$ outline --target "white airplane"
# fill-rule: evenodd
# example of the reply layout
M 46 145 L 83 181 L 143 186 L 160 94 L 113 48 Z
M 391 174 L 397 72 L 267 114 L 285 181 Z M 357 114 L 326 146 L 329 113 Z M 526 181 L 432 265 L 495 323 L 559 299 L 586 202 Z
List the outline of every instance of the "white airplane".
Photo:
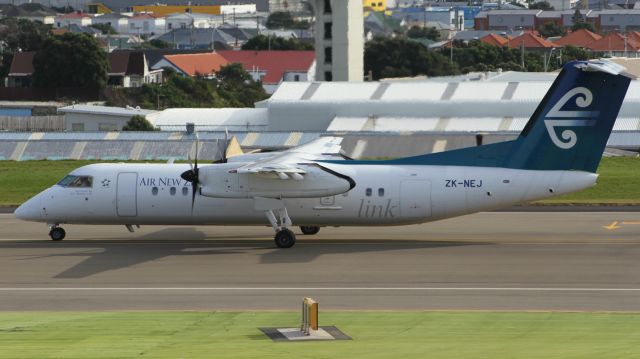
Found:
M 270 225 L 275 229 L 275 245 L 284 249 L 295 245 L 296 236 L 289 228 L 295 224 L 306 234 L 316 234 L 322 226 L 387 226 L 423 223 L 578 191 L 593 186 L 597 178 L 596 170 L 632 77 L 610 61 L 570 62 L 563 69 L 518 138 L 512 141 L 392 160 L 370 161 L 348 160 L 338 156 L 340 138 L 327 137 L 288 151 L 239 155 L 221 163 L 204 165 L 174 164 L 93 164 L 76 169 L 58 183 L 25 202 L 14 212 L 18 219 L 48 223 L 52 240 L 62 240 L 66 235 L 62 223 L 124 225 L 132 232 L 134 225 Z

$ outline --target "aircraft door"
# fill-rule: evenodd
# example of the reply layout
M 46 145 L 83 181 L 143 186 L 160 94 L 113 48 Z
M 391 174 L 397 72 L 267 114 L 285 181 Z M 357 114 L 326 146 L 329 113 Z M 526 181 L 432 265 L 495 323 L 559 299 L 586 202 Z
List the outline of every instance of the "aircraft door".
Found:
M 137 216 L 137 180 L 138 174 L 133 172 L 124 172 L 118 174 L 117 182 L 116 201 L 117 215 L 123 217 L 133 217 Z
M 401 216 L 404 218 L 423 218 L 431 216 L 431 182 L 426 180 L 406 180 L 401 182 L 401 196 L 400 200 L 401 204 Z

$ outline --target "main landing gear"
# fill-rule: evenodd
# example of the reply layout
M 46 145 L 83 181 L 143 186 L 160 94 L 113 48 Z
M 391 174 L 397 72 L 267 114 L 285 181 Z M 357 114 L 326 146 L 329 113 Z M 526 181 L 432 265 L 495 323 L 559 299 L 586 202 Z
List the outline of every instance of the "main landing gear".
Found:
M 268 220 L 275 232 L 274 240 L 277 247 L 280 248 L 289 248 L 295 245 L 296 237 L 294 233 L 287 228 L 293 225 L 283 201 L 279 199 L 256 197 L 254 200 L 255 209 L 264 212 Z
M 317 234 L 320 230 L 320 227 L 318 226 L 300 226 L 300 229 L 304 235 L 313 235 Z
M 52 226 L 50 230 L 49 235 L 53 241 L 60 241 L 64 239 L 66 234 L 65 230 L 61 227 L 56 226 Z

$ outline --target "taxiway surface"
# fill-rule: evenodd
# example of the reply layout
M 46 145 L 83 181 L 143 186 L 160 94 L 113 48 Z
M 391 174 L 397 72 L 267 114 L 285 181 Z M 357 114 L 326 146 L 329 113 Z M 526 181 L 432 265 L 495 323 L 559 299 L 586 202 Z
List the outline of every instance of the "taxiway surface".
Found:
M 320 302 L 323 310 L 435 310 L 561 310 L 640 311 L 640 212 L 492 212 L 416 226 L 375 228 L 324 228 L 316 237 L 301 236 L 294 249 L 274 249 L 271 229 L 266 227 L 144 227 L 132 235 L 123 227 L 66 225 L 67 239 L 58 243 L 47 240 L 47 228 L 41 224 L 17 221 L 11 214 L 0 214 L 0 310 L 297 310 L 303 296 L 312 296 Z

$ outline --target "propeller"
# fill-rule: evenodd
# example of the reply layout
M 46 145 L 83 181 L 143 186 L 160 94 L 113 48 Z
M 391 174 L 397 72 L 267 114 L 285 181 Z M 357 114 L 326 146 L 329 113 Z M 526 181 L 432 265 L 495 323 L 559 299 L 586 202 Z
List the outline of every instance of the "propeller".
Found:
M 191 157 L 191 153 L 188 154 L 188 158 L 191 169 L 186 171 L 181 174 L 181 178 L 188 182 L 192 183 L 192 204 L 191 208 L 192 212 L 194 207 L 196 195 L 199 189 L 199 176 L 198 161 L 199 139 L 196 131 L 195 136 L 195 152 L 194 161 L 192 164 Z

